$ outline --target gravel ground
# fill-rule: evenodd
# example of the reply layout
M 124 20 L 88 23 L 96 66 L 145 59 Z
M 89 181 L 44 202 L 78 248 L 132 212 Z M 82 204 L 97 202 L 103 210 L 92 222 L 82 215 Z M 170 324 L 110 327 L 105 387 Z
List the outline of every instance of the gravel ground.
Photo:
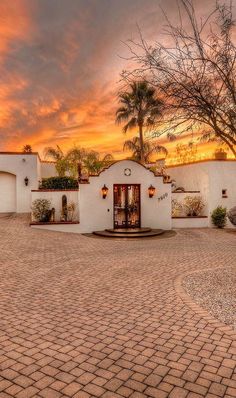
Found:
M 236 328 L 236 266 L 225 269 L 220 269 L 193 274 L 187 277 L 183 281 L 183 286 L 187 292 L 192 298 L 193 300 L 205 309 L 209 311 L 214 317 L 227 324 L 232 325 Z

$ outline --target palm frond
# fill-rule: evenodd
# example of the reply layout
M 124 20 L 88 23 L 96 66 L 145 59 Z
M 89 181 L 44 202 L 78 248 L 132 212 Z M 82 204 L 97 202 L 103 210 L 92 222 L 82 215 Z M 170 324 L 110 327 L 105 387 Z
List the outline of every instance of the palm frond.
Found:
M 137 123 L 138 123 L 137 119 L 135 116 L 131 118 L 128 122 L 128 123 L 125 124 L 123 128 L 123 132 L 125 133 L 129 130 L 133 129 L 133 128 L 137 127 Z
M 125 140 L 123 147 L 123 151 L 131 151 L 133 152 L 137 150 L 137 146 L 134 142 L 133 140 L 127 140 L 126 142 Z
M 161 153 L 165 155 L 166 157 L 168 154 L 168 149 L 167 151 L 166 147 L 159 145 L 154 145 L 153 147 L 153 151 L 156 153 L 160 154 Z
M 129 109 L 124 107 L 120 107 L 116 112 L 116 123 L 119 124 L 124 121 L 127 121 L 132 114 L 132 113 Z
M 103 157 L 102 162 L 112 162 L 114 159 L 113 155 L 111 154 L 107 154 Z
M 82 162 L 85 157 L 86 157 L 87 151 L 83 148 L 82 148 L 75 146 L 67 152 L 66 157 L 69 161 L 79 163 L 77 162 Z
M 46 147 L 44 150 L 44 154 L 45 158 L 51 158 L 57 161 L 58 160 L 62 159 L 64 155 L 60 147 L 58 145 L 57 148 L 50 147 Z

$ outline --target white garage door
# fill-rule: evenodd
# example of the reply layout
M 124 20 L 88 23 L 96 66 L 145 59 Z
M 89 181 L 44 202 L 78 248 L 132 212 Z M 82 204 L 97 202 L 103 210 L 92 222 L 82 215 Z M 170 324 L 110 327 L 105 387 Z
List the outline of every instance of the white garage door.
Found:
M 16 177 L 15 175 L 3 172 L 0 172 L 0 213 L 4 213 L 15 212 L 16 210 Z

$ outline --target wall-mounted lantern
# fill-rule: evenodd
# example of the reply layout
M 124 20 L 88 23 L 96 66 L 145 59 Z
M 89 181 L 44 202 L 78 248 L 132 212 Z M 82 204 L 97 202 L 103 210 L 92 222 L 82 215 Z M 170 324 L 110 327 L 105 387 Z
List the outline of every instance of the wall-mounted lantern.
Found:
M 24 180 L 25 186 L 28 186 L 29 180 L 30 179 L 26 176 Z
M 104 183 L 104 185 L 101 190 L 102 192 L 102 196 L 104 200 L 107 196 L 108 192 L 108 188 Z
M 152 198 L 154 196 L 156 188 L 154 186 L 150 185 L 148 189 L 149 197 L 150 198 Z

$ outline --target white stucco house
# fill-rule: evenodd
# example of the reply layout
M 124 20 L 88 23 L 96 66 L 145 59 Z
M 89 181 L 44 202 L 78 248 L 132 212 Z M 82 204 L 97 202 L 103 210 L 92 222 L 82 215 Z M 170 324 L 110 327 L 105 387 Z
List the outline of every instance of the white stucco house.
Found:
M 194 227 L 211 227 L 211 213 L 217 206 L 221 205 L 229 209 L 236 206 L 236 160 L 204 160 L 189 164 L 167 167 L 164 175 L 157 174 L 135 161 L 125 160 L 115 162 L 105 169 L 97 176 L 90 176 L 88 181 L 79 184 L 78 189 L 64 190 L 55 190 L 39 189 L 39 182 L 43 178 L 51 177 L 56 175 L 54 163 L 42 161 L 37 153 L 0 152 L 0 214 L 11 213 L 30 213 L 33 200 L 41 198 L 49 199 L 55 211 L 55 221 L 44 223 L 38 223 L 33 220 L 31 227 L 79 233 L 89 233 L 97 230 L 148 227 L 155 229 L 169 230 L 173 228 Z M 181 202 L 188 195 L 201 195 L 205 205 L 200 217 L 191 217 L 184 215 L 172 216 L 172 200 L 175 199 Z M 72 202 L 76 205 L 75 216 L 74 220 L 69 222 L 61 221 L 62 196 L 66 197 L 67 203 Z

